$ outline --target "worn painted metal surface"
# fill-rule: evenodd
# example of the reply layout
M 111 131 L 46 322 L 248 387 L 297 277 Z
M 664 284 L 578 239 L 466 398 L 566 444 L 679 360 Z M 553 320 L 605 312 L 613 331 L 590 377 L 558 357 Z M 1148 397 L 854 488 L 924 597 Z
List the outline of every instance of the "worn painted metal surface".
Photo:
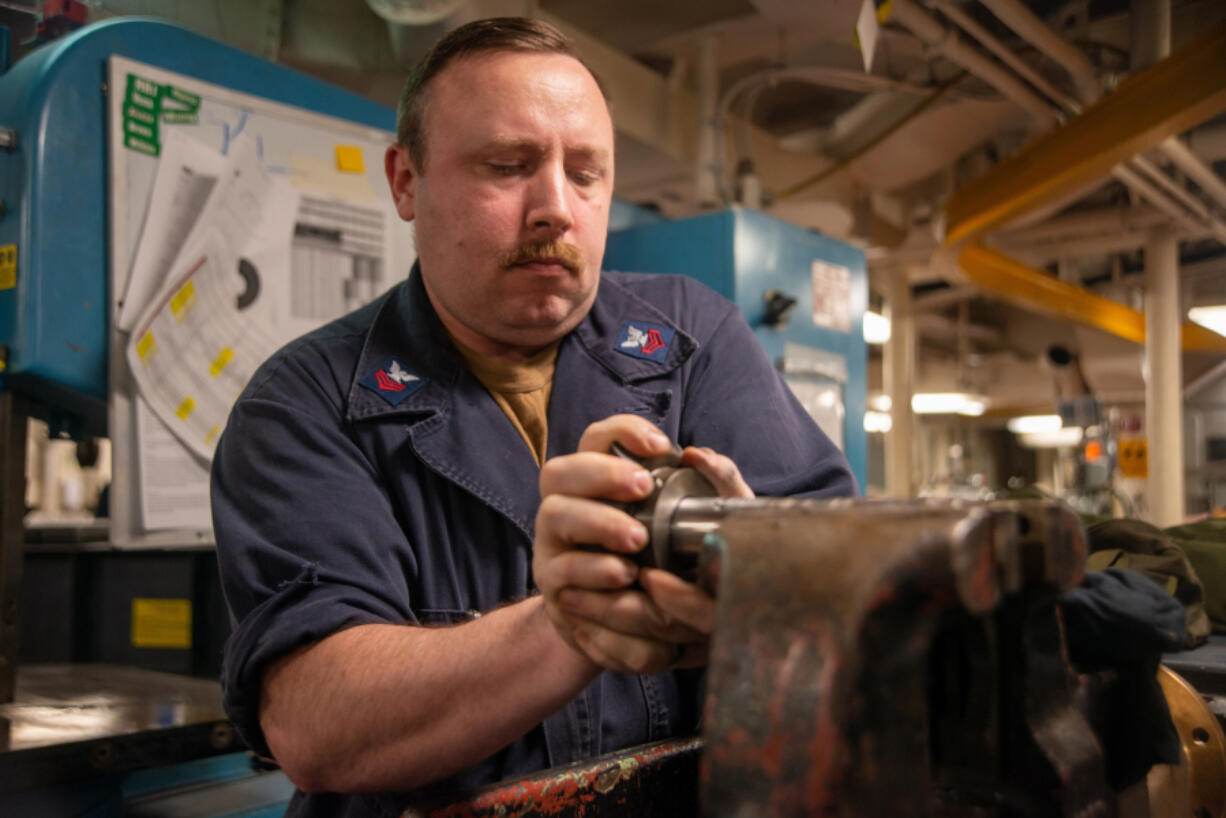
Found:
M 458 818 L 462 816 L 704 816 L 711 818 L 822 816 L 1062 816 L 1090 818 L 1115 814 L 1099 743 L 1081 708 L 1084 689 L 1067 664 L 1056 597 L 1080 581 L 1086 556 L 1086 538 L 1076 515 L 1060 502 L 1034 501 L 979 504 L 943 502 L 690 498 L 638 510 L 641 519 L 667 515 L 669 535 L 659 562 L 672 565 L 675 551 L 685 554 L 692 580 L 717 591 L 717 618 L 711 647 L 703 739 L 639 748 L 482 790 L 457 801 L 412 809 L 404 818 Z
M 1064 660 L 1055 597 L 1080 580 L 1086 545 L 1077 517 L 1059 503 L 1036 502 L 983 505 L 792 501 L 740 506 L 708 538 L 719 540 L 719 601 L 708 679 L 701 792 L 704 816 L 1109 815 L 1111 811 L 1100 746 L 1074 701 L 1076 683 Z
M 547 771 L 537 775 L 483 789 L 458 801 L 414 807 L 405 812 L 401 818 L 477 818 L 484 816 L 515 818 L 522 816 L 570 816 L 574 818 L 606 818 L 632 816 L 636 818 L 675 818 L 697 814 L 698 794 L 697 790 L 699 758 L 702 744 L 698 737 L 654 744 L 603 756 L 593 761 Z

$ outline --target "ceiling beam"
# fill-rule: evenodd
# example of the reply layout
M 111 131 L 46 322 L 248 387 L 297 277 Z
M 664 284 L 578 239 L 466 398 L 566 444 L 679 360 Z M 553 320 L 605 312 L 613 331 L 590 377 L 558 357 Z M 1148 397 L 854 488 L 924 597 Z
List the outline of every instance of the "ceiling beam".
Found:
M 1109 174 L 1116 165 L 1159 144 L 1166 138 L 1189 129 L 1226 110 L 1226 23 L 1222 23 L 1168 58 L 1124 81 L 1117 90 L 1062 126 L 1041 137 L 955 194 L 946 208 L 949 244 L 966 240 L 1000 226 Z

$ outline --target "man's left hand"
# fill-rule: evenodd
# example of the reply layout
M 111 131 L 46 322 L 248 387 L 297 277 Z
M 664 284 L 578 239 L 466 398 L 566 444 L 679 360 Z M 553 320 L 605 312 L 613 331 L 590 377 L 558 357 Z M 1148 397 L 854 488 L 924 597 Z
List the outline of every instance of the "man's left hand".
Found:
M 621 672 L 640 673 L 680 667 L 698 667 L 706 664 L 709 638 L 714 622 L 714 600 L 698 587 L 665 570 L 644 567 L 637 575 L 638 586 L 604 590 L 573 587 L 562 588 L 557 594 L 557 610 L 565 619 L 574 642 L 591 660 L 604 667 Z M 689 447 L 683 453 L 683 464 L 695 468 L 707 478 L 722 497 L 754 497 L 732 460 L 706 448 Z

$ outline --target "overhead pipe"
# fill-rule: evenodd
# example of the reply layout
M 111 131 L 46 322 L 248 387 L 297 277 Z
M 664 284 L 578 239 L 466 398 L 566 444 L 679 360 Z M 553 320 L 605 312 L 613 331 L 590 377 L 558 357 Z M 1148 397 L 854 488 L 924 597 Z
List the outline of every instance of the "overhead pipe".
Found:
M 1103 92 L 1092 63 L 1082 51 L 1066 41 L 1049 27 L 1046 23 L 1023 4 L 1014 0 L 980 0 L 983 4 L 1011 29 L 1067 69 L 1072 76 L 1083 101 L 1095 101 Z
M 895 0 L 892 13 L 928 45 L 996 87 L 1008 97 L 1032 113 L 1042 110 L 1050 122 L 1056 117 L 1047 101 L 963 41 L 911 0 Z M 1079 85 L 1097 89 L 1093 66 L 1085 56 L 1061 39 L 1027 9 L 1017 13 L 999 0 L 993 1 L 1000 3 L 1000 11 L 1011 21 L 1019 21 L 1026 33 L 1042 41 L 1042 47 L 1051 49 L 1074 70 L 1089 74 L 1080 78 Z M 1138 173 L 1122 166 L 1116 166 L 1109 172 L 1136 194 L 1166 212 L 1184 229 L 1189 229 L 1189 218 L 1180 206 Z M 954 22 L 965 17 L 972 26 L 966 32 L 994 51 L 1009 51 L 1005 46 L 968 18 L 955 10 Z M 1202 206 L 1197 214 L 1215 235 L 1226 236 L 1226 224 L 1213 218 Z M 1076 101 L 1047 86 L 1054 94 L 1053 101 L 1063 106 L 1072 114 L 1081 111 Z M 1183 191 L 1178 191 L 1181 202 L 1191 201 L 1194 209 L 1199 203 Z M 1166 190 L 1173 191 L 1174 183 L 1169 183 Z M 1072 57 L 1070 52 L 1076 52 L 1081 58 Z M 1102 94 L 1100 88 L 1093 93 Z
M 926 46 L 988 82 L 1011 100 L 1030 113 L 1046 128 L 1056 123 L 1056 117 L 1049 105 L 1027 88 L 1025 84 L 966 42 L 955 32 L 947 28 L 913 0 L 893 0 L 891 16 L 916 34 Z
M 1140 231 L 1156 226 L 1165 221 L 1163 213 L 1148 205 L 1135 205 L 1127 207 L 1107 207 L 1094 210 L 1086 210 L 1066 215 L 1032 226 L 999 232 L 996 236 L 1002 243 L 1019 244 L 1039 243 L 1079 238 L 1090 235 Z
M 1220 24 L 1160 64 L 1130 77 L 1112 94 L 1052 134 L 1045 135 L 957 193 L 946 206 L 947 233 L 945 243 L 933 256 L 931 267 L 953 281 L 969 281 L 1003 299 L 1037 311 L 1059 316 L 1141 343 L 1146 337 L 1145 318 L 1140 311 L 1061 281 L 973 242 L 1004 224 L 1042 208 L 1099 177 L 1123 159 L 1152 148 L 1161 138 L 1187 129 L 1226 110 L 1226 63 L 1221 58 L 1226 41 L 1226 24 Z M 1184 350 L 1226 351 L 1226 338 L 1185 321 L 1180 332 Z M 1125 167 L 1143 185 L 1153 185 Z
M 981 0 L 1001 21 L 1069 72 L 1078 88 L 1080 101 L 1086 104 L 1094 103 L 1102 96 L 1103 88 L 1098 79 L 1093 65 L 1083 52 L 1068 42 L 1018 0 Z M 1165 30 L 1166 46 L 1140 47 L 1134 42 L 1134 51 L 1144 55 L 1132 65 L 1136 71 L 1169 55 L 1169 5 L 1160 0 L 1143 0 L 1134 4 L 1134 16 L 1138 15 L 1137 6 L 1142 6 L 1140 15 L 1151 21 L 1142 31 L 1141 44 L 1157 42 Z M 1158 149 L 1188 175 L 1194 178 L 1207 195 L 1211 196 L 1219 206 L 1226 207 L 1226 186 L 1213 170 L 1183 145 L 1177 137 L 1173 136 L 1158 145 Z M 1214 226 L 1214 233 L 1220 235 L 1221 224 Z M 1165 4 L 1166 23 L 1161 22 Z M 1153 13 L 1145 14 L 1147 7 Z
M 1226 65 L 1221 56 L 1226 40 L 1226 24 L 1219 24 L 1163 62 L 1128 78 L 1118 89 L 1054 133 L 1045 135 L 958 192 L 948 204 L 949 234 L 954 240 L 967 233 L 982 234 L 1109 173 L 1119 163 L 1149 149 L 1167 137 L 1194 126 L 1222 112 L 1226 104 Z
M 1043 94 L 1067 107 L 1076 102 L 1049 83 L 1043 76 L 1029 66 L 1008 47 L 972 18 L 950 0 L 937 0 L 936 7 L 947 17 Z
M 1226 183 L 1198 156 L 1179 139 L 1172 137 L 1161 143 L 1158 148 L 1184 173 L 1220 204 L 1226 207 Z

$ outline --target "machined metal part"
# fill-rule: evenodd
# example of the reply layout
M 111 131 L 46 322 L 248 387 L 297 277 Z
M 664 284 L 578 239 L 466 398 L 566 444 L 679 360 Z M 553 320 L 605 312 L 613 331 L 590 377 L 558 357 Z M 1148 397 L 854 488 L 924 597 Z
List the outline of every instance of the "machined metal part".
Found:
M 685 546 L 674 547 L 671 529 L 679 520 L 678 513 L 681 503 L 689 498 L 715 497 L 716 491 L 709 481 L 693 468 L 682 466 L 681 449 L 675 446 L 668 454 L 655 458 L 644 459 L 633 456 L 618 444 L 613 444 L 612 454 L 639 463 L 651 473 L 654 486 L 651 494 L 642 501 L 623 505 L 623 509 L 646 526 L 650 541 L 636 556 L 636 561 L 643 566 L 665 568 L 692 581 L 698 570 L 698 564 L 702 551 L 701 547 L 691 547 L 688 539 Z

